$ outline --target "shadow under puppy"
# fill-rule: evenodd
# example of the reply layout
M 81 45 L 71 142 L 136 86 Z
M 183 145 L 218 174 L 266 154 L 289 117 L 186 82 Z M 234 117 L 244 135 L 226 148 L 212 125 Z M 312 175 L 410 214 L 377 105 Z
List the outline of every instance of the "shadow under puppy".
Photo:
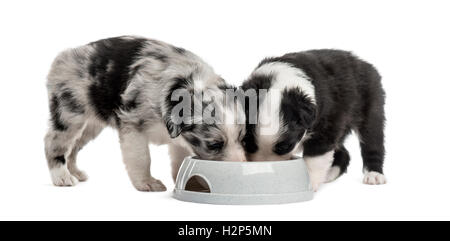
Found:
M 317 190 L 322 183 L 333 181 L 347 170 L 350 158 L 349 154 L 344 145 L 345 137 L 353 130 L 358 134 L 363 162 L 365 175 L 363 182 L 367 184 L 384 184 L 386 180 L 383 174 L 384 150 L 384 104 L 385 94 L 381 84 L 381 77 L 373 66 L 348 52 L 337 50 L 312 50 L 298 53 L 289 53 L 280 57 L 267 58 L 262 61 L 242 85 L 243 90 L 250 90 L 267 91 L 266 97 L 259 99 L 257 111 L 250 115 L 247 109 L 247 122 L 253 117 L 257 122 L 248 124 L 244 144 L 247 155 L 248 161 L 270 161 L 290 159 L 294 154 L 303 151 L 303 155 L 309 170 L 313 189 Z
M 203 111 L 212 102 L 221 105 L 225 84 L 224 80 L 214 73 L 212 68 L 191 52 L 159 41 L 138 37 L 125 36 L 102 40 L 62 52 L 54 61 L 49 74 L 47 85 L 51 117 L 49 130 L 45 138 L 45 152 L 53 183 L 58 186 L 70 186 L 87 179 L 86 174 L 77 168 L 76 157 L 79 150 L 98 135 L 105 126 L 110 126 L 118 130 L 123 159 L 131 181 L 135 188 L 141 191 L 163 191 L 167 188 L 150 174 L 150 155 L 148 144 L 169 144 L 169 152 L 172 162 L 172 172 L 174 180 L 184 158 L 189 155 L 197 155 L 200 159 L 235 161 L 245 161 L 245 154 L 241 144 L 245 131 L 245 125 L 222 123 L 206 123 L 202 121 Z M 225 107 L 214 110 L 229 118 L 245 115 L 242 109 Z M 186 98 L 190 100 L 187 113 L 181 111 L 178 107 Z M 200 110 L 191 111 L 195 102 L 200 102 Z M 173 95 L 177 91 L 188 96 Z

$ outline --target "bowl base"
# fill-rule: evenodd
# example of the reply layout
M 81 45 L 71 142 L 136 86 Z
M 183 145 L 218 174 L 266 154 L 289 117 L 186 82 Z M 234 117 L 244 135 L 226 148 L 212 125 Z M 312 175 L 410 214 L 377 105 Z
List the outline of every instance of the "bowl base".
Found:
M 313 198 L 313 191 L 309 191 L 293 193 L 267 194 L 251 194 L 247 195 L 243 194 L 221 194 L 213 193 L 197 192 L 175 189 L 173 195 L 175 199 L 182 201 L 200 203 L 210 204 L 227 205 L 252 205 L 275 204 L 281 204 L 308 201 Z

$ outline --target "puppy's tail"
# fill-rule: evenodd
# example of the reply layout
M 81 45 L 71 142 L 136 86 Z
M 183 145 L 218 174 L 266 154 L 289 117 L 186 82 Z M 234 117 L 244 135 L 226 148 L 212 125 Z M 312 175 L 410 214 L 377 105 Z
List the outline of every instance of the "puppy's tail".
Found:
M 350 161 L 350 156 L 348 152 L 344 146 L 341 146 L 335 150 L 334 155 L 334 160 L 330 169 L 327 176 L 327 181 L 325 182 L 331 182 L 335 180 L 348 170 L 347 169 Z

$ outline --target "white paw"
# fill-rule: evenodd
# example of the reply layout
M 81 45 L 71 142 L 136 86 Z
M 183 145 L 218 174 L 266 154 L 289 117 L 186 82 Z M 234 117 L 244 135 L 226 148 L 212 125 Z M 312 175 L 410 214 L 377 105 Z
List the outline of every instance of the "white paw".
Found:
M 145 192 L 158 192 L 165 191 L 167 190 L 164 184 L 159 180 L 152 178 L 149 179 L 145 181 L 142 181 L 133 183 L 133 184 L 137 190 Z
M 335 180 L 339 177 L 340 173 L 341 172 L 339 167 L 335 166 L 331 167 L 328 171 L 328 172 L 326 180 L 327 183 L 331 182 Z
M 58 167 L 55 167 L 50 170 L 52 181 L 55 186 L 73 186 L 77 184 L 78 182 L 77 178 L 72 175 L 69 171 L 66 166 L 62 166 Z
M 311 186 L 313 191 L 316 192 L 317 192 L 320 186 L 323 182 L 315 181 L 311 180 Z
M 365 172 L 365 175 L 363 181 L 364 184 L 375 185 L 386 184 L 387 181 L 384 175 L 378 172 L 372 171 L 370 172 Z
M 317 172 L 310 172 L 310 178 L 311 186 L 314 192 L 318 191 L 319 187 L 324 183 L 325 183 L 327 179 L 326 178 L 326 172 L 319 172 L 315 171 Z
M 70 172 L 73 176 L 77 178 L 79 182 L 83 182 L 87 181 L 88 177 L 88 175 L 83 171 L 79 170 L 73 171 L 71 170 Z

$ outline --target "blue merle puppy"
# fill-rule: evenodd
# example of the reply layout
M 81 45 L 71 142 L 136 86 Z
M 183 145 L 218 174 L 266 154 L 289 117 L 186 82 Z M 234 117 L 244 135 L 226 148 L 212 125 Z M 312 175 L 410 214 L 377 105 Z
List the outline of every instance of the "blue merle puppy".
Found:
M 172 110 L 180 103 L 179 98 L 173 98 L 172 93 L 178 90 L 185 90 L 194 103 L 199 100 L 203 109 L 208 102 L 221 103 L 225 84 L 224 80 L 214 73 L 213 69 L 197 56 L 186 50 L 159 41 L 138 37 L 125 36 L 101 40 L 84 46 L 64 51 L 56 57 L 50 71 L 47 84 L 50 110 L 50 126 L 45 139 L 45 152 L 53 183 L 58 186 L 72 186 L 87 179 L 86 174 L 77 168 L 76 159 L 78 151 L 91 140 L 98 136 L 104 127 L 110 126 L 118 130 L 123 160 L 132 183 L 138 191 L 163 191 L 167 188 L 150 174 L 150 155 L 148 144 L 168 144 L 172 165 L 172 173 L 175 178 L 182 161 L 187 155 L 197 155 L 200 159 L 234 161 L 245 161 L 245 153 L 241 144 L 245 131 L 245 125 L 230 123 L 206 123 L 201 121 L 202 116 L 197 111 L 183 117 L 183 122 L 174 120 Z M 229 119 L 245 116 L 242 108 L 231 108 L 228 104 L 215 110 Z M 200 96 L 193 93 L 203 93 Z
M 370 64 L 360 59 L 349 52 L 337 50 L 313 50 L 303 52 L 291 53 L 278 57 L 268 58 L 262 61 L 243 84 L 243 90 L 267 90 L 267 97 L 259 101 L 258 106 L 257 119 L 253 116 L 247 116 L 247 120 L 254 118 L 259 121 L 255 123 L 249 123 L 244 143 L 249 161 L 272 161 L 289 159 L 296 153 L 303 151 L 303 155 L 309 170 L 313 189 L 317 190 L 322 183 L 332 181 L 346 171 L 351 156 L 344 145 L 344 140 L 352 130 L 358 134 L 363 162 L 365 175 L 363 181 L 367 184 L 384 184 L 386 180 L 383 174 L 384 150 L 384 104 L 385 94 L 381 84 L 381 78 L 376 69 Z

